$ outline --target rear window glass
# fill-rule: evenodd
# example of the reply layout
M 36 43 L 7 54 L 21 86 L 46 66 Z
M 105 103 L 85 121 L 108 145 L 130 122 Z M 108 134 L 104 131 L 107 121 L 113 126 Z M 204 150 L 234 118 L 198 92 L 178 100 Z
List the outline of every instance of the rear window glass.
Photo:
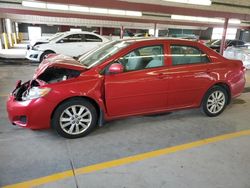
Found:
M 205 63 L 210 62 L 206 54 L 202 52 L 202 51 L 195 47 L 189 46 L 175 45 L 171 45 L 171 49 L 172 65 L 179 65 L 190 64 Z

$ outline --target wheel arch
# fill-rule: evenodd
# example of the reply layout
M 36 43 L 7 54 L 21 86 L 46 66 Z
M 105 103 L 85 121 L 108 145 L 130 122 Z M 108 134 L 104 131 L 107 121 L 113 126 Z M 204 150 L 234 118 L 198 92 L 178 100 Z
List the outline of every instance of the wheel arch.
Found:
M 39 61 L 42 62 L 43 58 L 43 57 L 47 52 L 52 53 L 57 53 L 55 51 L 48 49 L 47 49 L 43 51 L 39 58 Z
M 215 83 L 210 87 L 207 89 L 202 98 L 202 100 L 200 104 L 201 106 L 204 100 L 204 96 L 205 97 L 207 92 L 212 88 L 216 86 L 222 87 L 227 92 L 228 96 L 227 104 L 230 104 L 231 100 L 231 89 L 228 83 L 224 82 L 219 82 Z
M 45 49 L 43 53 L 49 52 L 53 53 L 57 53 L 55 51 L 50 49 L 46 49 L 46 51 Z
M 212 87 L 217 86 L 219 86 L 223 88 L 224 90 L 225 88 L 225 92 L 226 91 L 228 95 L 228 99 L 227 104 L 230 104 L 231 100 L 231 88 L 230 87 L 227 83 L 223 82 L 219 82 L 217 83 Z
M 98 121 L 98 125 L 101 126 L 103 121 L 102 117 L 103 118 L 102 112 L 103 113 L 101 108 L 97 102 L 92 98 L 85 96 L 72 96 L 70 97 L 69 97 L 63 100 L 59 103 L 56 106 L 53 110 L 50 116 L 50 121 L 51 121 L 57 108 L 63 103 L 70 100 L 77 99 L 81 99 L 85 100 L 84 99 L 90 102 L 95 108 L 97 113 Z

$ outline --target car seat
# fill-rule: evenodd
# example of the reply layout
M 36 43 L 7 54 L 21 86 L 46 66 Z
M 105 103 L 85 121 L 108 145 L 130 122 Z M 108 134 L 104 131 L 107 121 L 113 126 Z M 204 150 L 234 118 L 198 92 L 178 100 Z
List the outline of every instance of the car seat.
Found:
M 134 51 L 130 53 L 129 52 L 128 57 L 125 57 L 129 60 L 128 61 L 125 66 L 125 67 L 127 71 L 134 70 L 138 70 L 140 66 L 142 58 L 141 59 L 140 55 L 138 51 Z
M 146 68 L 159 67 L 163 65 L 163 58 L 161 50 L 158 48 L 153 48 L 152 51 L 154 55 L 152 60 L 147 64 Z

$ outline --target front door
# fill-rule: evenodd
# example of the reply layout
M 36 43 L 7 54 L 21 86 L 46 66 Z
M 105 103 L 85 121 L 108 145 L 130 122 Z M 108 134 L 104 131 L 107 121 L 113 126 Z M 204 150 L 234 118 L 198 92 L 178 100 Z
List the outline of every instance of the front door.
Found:
M 163 44 L 158 44 L 150 46 L 143 47 L 139 47 L 131 51 L 127 54 L 119 58 L 117 62 L 122 63 L 125 69 L 123 73 L 107 75 L 105 77 L 105 92 L 106 104 L 109 116 L 119 116 L 136 114 L 141 113 L 157 111 L 166 108 L 167 100 L 167 94 L 168 82 L 166 74 L 167 70 L 165 65 L 164 46 Z

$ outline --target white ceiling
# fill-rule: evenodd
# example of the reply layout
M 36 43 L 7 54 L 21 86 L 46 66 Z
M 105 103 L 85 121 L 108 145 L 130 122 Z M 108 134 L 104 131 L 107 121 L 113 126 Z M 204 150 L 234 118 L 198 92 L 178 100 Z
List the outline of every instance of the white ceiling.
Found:
M 153 4 L 169 6 L 182 7 L 197 9 L 202 10 L 208 10 L 224 12 L 240 13 L 240 14 L 244 13 L 245 14 L 249 14 L 250 16 L 250 0 L 212 0 L 213 3 L 216 3 L 209 6 L 202 6 L 186 4 L 176 3 L 169 2 L 162 0 L 119 0 L 122 1 L 129 2 L 133 2 L 149 4 Z M 230 6 L 215 4 L 217 3 L 230 4 Z M 243 6 L 246 8 L 240 7 L 235 7 L 238 6 Z M 203 1 L 201 0 L 196 0 L 199 1 Z M 235 5 L 237 6 L 232 6 Z
M 76 25 L 83 26 L 90 25 L 94 26 L 117 27 L 124 26 L 128 28 L 155 28 L 153 23 L 128 22 L 120 21 L 109 21 L 93 19 L 73 18 L 52 17 L 46 16 L 39 16 L 18 14 L 8 13 L 0 13 L 0 17 L 6 18 L 10 18 L 17 22 L 34 23 L 48 24 L 59 25 Z M 212 4 L 211 6 L 199 6 L 191 5 L 176 3 L 171 3 L 166 1 L 160 0 L 120 0 L 118 1 L 134 2 L 148 4 L 163 5 L 167 6 L 184 7 L 189 7 L 193 9 L 206 10 L 210 10 L 224 12 L 228 12 L 246 14 L 250 14 L 250 0 L 229 0 L 225 1 L 221 0 L 213 0 L 213 3 L 223 3 L 235 5 L 240 6 L 245 6 L 240 8 L 235 6 L 216 5 Z M 152 20 L 167 21 L 171 22 L 172 21 L 169 14 L 155 13 L 153 9 L 152 12 L 143 12 L 143 16 L 138 19 L 145 20 Z M 184 28 L 200 29 L 204 29 L 207 27 L 197 26 L 179 26 L 168 24 L 158 24 L 157 28 L 163 29 L 179 27 Z M 0 8 L 9 8 L 26 10 L 30 10 L 30 8 L 21 6 L 21 4 L 14 4 L 10 3 L 8 4 L 0 4 L 1 6 Z M 0 0 L 2 1 L 9 2 L 20 3 L 20 0 Z M 49 10 L 51 12 L 61 13 L 65 11 L 53 10 Z M 37 10 L 47 12 L 45 11 L 49 11 L 45 9 L 40 9 L 32 8 L 32 10 Z M 76 13 L 82 15 L 94 15 L 89 13 Z M 250 26 L 247 22 L 240 25 L 243 26 Z M 122 17 L 126 18 L 126 16 L 120 16 L 112 15 L 112 17 Z M 224 24 L 217 24 L 222 27 Z M 97 14 L 93 14 L 96 15 L 101 16 L 103 15 Z M 197 22 L 193 21 L 193 23 L 201 23 Z M 188 21 L 181 21 L 184 22 L 188 23 Z

